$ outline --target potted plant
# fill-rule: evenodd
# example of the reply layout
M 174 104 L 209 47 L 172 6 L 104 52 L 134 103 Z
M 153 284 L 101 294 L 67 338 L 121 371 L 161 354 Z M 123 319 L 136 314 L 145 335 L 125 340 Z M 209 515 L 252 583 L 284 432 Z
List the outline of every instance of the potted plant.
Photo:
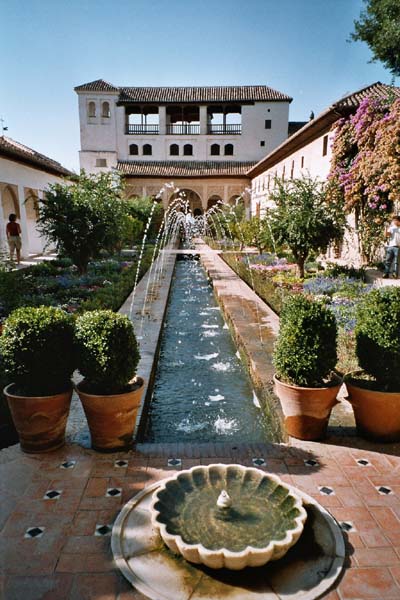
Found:
M 382 441 L 400 441 L 400 287 L 386 287 L 372 291 L 364 297 L 358 308 L 355 331 L 356 339 L 356 352 L 359 364 L 362 370 L 347 374 L 345 380 L 349 400 L 353 407 L 357 428 L 360 434 L 370 438 Z
M 342 382 L 340 378 L 333 371 L 337 362 L 337 327 L 335 318 L 331 311 L 322 303 L 308 298 L 301 294 L 290 297 L 285 303 L 281 314 L 279 335 L 275 346 L 273 359 L 276 370 L 274 378 L 275 391 L 280 400 L 285 419 L 285 427 L 288 434 L 294 437 L 305 440 L 316 440 L 324 437 L 332 408 L 337 402 L 336 398 Z
M 43 452 L 53 450 L 63 445 L 65 441 L 65 431 L 72 394 L 71 377 L 75 367 L 74 344 L 74 329 L 73 318 L 60 309 L 42 306 L 20 308 L 11 313 L 5 323 L 3 333 L 0 339 L 0 352 L 6 375 L 10 383 L 4 390 L 13 420 L 19 436 L 22 450 L 26 452 Z
M 140 355 L 132 323 L 127 317 L 109 310 L 87 311 L 76 320 L 75 336 L 79 370 L 85 379 L 76 387 L 84 408 L 92 439 L 92 447 L 97 450 L 108 451 L 128 447 L 132 442 L 137 412 L 139 407 L 144 384 L 142 378 L 138 377 L 134 379 Z

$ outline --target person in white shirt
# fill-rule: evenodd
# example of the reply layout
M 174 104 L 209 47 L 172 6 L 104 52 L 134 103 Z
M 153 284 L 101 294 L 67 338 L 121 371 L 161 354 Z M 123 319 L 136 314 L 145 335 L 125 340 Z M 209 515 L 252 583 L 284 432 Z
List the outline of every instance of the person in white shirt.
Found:
M 398 258 L 400 246 L 400 216 L 396 214 L 392 219 L 390 226 L 386 228 L 385 235 L 387 239 L 386 253 L 384 263 L 384 273 L 383 278 L 388 278 L 392 269 L 394 278 L 397 278 L 398 264 Z

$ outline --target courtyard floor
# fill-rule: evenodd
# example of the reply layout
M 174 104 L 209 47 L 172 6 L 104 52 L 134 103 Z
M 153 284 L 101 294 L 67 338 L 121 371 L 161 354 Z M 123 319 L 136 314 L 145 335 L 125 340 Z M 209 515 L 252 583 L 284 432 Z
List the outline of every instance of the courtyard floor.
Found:
M 110 545 L 110 536 L 112 525 L 122 506 L 134 495 L 145 487 L 178 471 L 199 464 L 235 462 L 272 472 L 312 496 L 332 513 L 342 526 L 347 548 L 346 568 L 337 588 L 324 597 L 330 600 L 368 599 L 373 600 L 398 600 L 400 596 L 400 466 L 399 447 L 395 445 L 382 449 L 352 437 L 352 445 L 360 443 L 359 449 L 345 445 L 297 442 L 293 445 L 265 444 L 230 445 L 226 444 L 140 444 L 131 452 L 105 455 L 71 444 L 55 452 L 44 455 L 24 455 L 17 445 L 0 452 L 0 487 L 2 500 L 0 506 L 0 555 L 1 559 L 0 596 L 6 600 L 144 600 L 143 596 L 127 583 L 114 565 Z

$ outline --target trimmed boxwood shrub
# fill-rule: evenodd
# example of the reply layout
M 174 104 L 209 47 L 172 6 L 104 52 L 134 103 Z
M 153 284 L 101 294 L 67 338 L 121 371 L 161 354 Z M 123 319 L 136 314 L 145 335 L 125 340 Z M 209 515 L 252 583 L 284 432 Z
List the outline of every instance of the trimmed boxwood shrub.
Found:
M 59 308 L 41 306 L 20 308 L 11 313 L 4 324 L 3 334 L 0 338 L 0 350 L 6 375 L 9 380 L 16 384 L 16 392 L 25 395 L 33 396 L 37 395 L 41 396 L 50 395 L 64 391 L 71 385 L 71 377 L 75 367 L 74 340 L 74 319 Z
M 140 355 L 132 323 L 128 317 L 115 313 L 110 310 L 96 310 L 87 312 L 77 319 L 75 333 L 78 362 L 78 369 L 85 378 L 83 386 L 84 390 L 89 393 L 103 395 L 122 393 L 135 374 Z
M 334 368 L 337 362 L 337 326 L 335 318 L 331 311 L 322 303 L 312 300 L 300 293 L 287 299 L 281 312 L 280 329 L 274 352 L 274 363 L 278 378 L 285 382 L 305 387 L 316 387 L 322 384 L 324 380 Z
M 375 379 L 378 387 L 384 391 L 400 391 L 400 287 L 388 287 L 383 289 L 372 291 L 364 297 L 357 310 L 357 318 L 355 331 L 356 335 L 356 351 L 360 367 L 369 375 Z

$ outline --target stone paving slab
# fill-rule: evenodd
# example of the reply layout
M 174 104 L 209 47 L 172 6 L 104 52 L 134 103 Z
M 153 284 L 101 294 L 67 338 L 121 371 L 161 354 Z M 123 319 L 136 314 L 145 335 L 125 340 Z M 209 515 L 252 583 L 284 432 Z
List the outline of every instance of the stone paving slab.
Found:
M 71 444 L 57 451 L 43 455 L 23 455 L 18 445 L 1 452 L 0 477 L 0 597 L 5 600 L 74 599 L 144 600 L 143 596 L 131 588 L 115 568 L 110 548 L 110 530 L 115 519 L 124 504 L 143 488 L 180 470 L 198 464 L 235 462 L 272 472 L 316 499 L 342 524 L 347 549 L 346 570 L 336 589 L 324 596 L 330 600 L 400 600 L 400 454 L 398 445 L 391 445 L 387 452 L 377 452 L 371 443 L 368 450 L 330 444 L 298 442 L 290 447 L 283 444 L 138 444 L 132 451 L 105 455 Z M 46 499 L 46 493 L 56 489 L 60 495 L 53 499 Z M 29 537 L 27 530 L 34 531 L 34 537 Z

